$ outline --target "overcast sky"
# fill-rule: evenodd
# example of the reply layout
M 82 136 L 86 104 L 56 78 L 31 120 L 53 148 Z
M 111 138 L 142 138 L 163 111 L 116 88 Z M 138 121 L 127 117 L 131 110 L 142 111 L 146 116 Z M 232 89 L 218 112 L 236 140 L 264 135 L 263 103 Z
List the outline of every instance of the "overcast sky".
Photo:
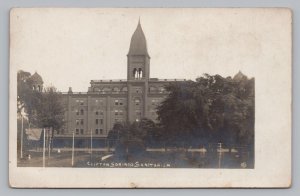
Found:
M 270 36 L 271 32 L 282 27 L 272 24 L 268 25 L 268 20 L 272 20 L 273 15 L 263 10 L 257 13 L 247 9 L 234 10 L 190 9 L 90 9 L 25 9 L 12 14 L 11 25 L 12 23 L 11 40 L 12 47 L 11 54 L 11 64 L 19 69 L 28 71 L 33 74 L 36 70 L 43 77 L 45 86 L 52 84 L 61 91 L 67 91 L 69 86 L 73 87 L 74 92 L 82 91 L 86 93 L 91 79 L 127 79 L 127 56 L 131 37 L 137 25 L 140 16 L 141 24 L 147 40 L 148 50 L 151 57 L 150 66 L 150 77 L 173 79 L 194 79 L 204 73 L 219 74 L 226 77 L 234 75 L 240 70 L 248 76 L 253 77 L 259 71 L 257 67 L 264 69 L 263 64 L 270 61 L 275 54 L 267 55 L 268 48 L 275 44 L 278 38 Z

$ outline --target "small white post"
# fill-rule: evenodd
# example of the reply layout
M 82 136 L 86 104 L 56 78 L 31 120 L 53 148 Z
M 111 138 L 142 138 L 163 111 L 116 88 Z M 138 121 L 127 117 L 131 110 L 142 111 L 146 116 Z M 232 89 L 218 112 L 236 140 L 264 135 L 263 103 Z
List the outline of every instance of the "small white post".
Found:
M 222 143 L 218 143 L 219 145 L 219 160 L 218 167 L 221 168 L 221 164 L 222 150 Z
M 22 118 L 21 129 L 21 141 L 20 154 L 21 160 L 23 157 L 23 116 L 21 113 Z
M 45 167 L 45 144 L 46 146 L 45 139 L 45 133 L 46 135 L 45 131 L 46 132 L 44 127 L 43 134 L 44 134 L 43 137 L 43 167 Z
M 72 148 L 72 162 L 71 163 L 73 167 L 74 164 L 74 132 L 73 130 L 73 135 Z

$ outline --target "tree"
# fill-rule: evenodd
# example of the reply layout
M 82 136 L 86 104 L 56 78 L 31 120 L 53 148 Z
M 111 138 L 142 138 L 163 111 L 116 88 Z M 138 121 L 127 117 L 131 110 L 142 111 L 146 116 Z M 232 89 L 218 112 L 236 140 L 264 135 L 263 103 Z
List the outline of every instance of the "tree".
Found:
M 62 98 L 60 93 L 58 93 L 56 88 L 52 86 L 47 88 L 46 88 L 44 92 L 42 93 L 40 98 L 38 101 L 36 111 L 38 118 L 38 124 L 36 124 L 40 127 L 48 127 L 53 129 L 54 130 L 59 130 L 64 124 L 63 118 L 64 114 L 64 108 L 62 104 Z M 51 133 L 54 134 L 54 132 Z
M 19 70 L 17 76 L 17 105 L 18 103 L 17 109 L 18 109 L 17 113 L 20 114 L 22 110 L 26 113 L 29 121 L 29 123 L 36 123 L 37 119 L 36 112 L 37 103 L 38 104 L 41 97 L 41 93 L 32 89 L 32 81 L 30 80 L 31 74 L 28 72 L 21 70 Z
M 164 130 L 165 137 L 169 143 L 176 145 L 176 143 L 184 141 L 184 142 L 199 138 L 200 136 L 205 134 L 205 129 L 207 126 L 206 118 L 207 120 L 207 101 L 203 90 L 201 86 L 196 83 L 192 81 L 186 81 L 188 82 L 174 83 L 166 86 L 166 90 L 170 92 L 170 93 L 166 100 L 162 102 L 162 104 L 158 106 L 158 119 L 162 125 Z
M 165 101 L 158 107 L 158 118 L 164 130 L 166 140 L 172 143 L 179 141 L 183 141 L 189 143 L 222 142 L 230 144 L 253 144 L 254 140 L 254 79 L 249 79 L 241 73 L 240 73 L 232 79 L 231 77 L 224 78 L 219 75 L 210 75 L 206 74 L 202 77 L 197 78 L 196 81 L 189 81 L 178 83 L 173 83 L 165 87 L 169 91 L 169 95 Z
M 149 119 L 143 118 L 138 122 L 128 123 L 130 122 L 120 123 L 116 123 L 111 131 L 109 132 L 108 137 L 110 139 L 114 139 L 118 138 L 115 152 L 117 156 L 118 157 L 122 159 L 126 158 L 128 161 L 128 157 L 138 157 L 142 155 L 145 151 L 146 149 L 146 145 L 149 133 L 152 132 L 156 125 L 153 121 Z

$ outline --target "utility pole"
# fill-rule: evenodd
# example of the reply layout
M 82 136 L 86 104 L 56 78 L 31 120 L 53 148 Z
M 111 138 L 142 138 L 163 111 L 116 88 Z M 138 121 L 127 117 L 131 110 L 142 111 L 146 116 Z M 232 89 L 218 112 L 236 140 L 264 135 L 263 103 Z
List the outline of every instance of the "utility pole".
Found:
M 93 143 L 93 139 L 92 128 L 91 130 L 91 143 L 90 141 L 91 145 L 90 143 L 91 153 L 91 162 L 92 160 L 92 150 L 93 146 L 92 141 Z
M 45 167 L 45 127 L 43 130 L 43 167 Z
M 50 136 L 51 135 L 51 132 L 50 131 L 51 129 L 48 129 L 48 133 L 47 136 L 49 137 L 47 139 L 48 140 L 48 159 L 50 158 L 50 145 L 51 145 L 51 136 Z M 48 161 L 49 161 L 49 160 Z
M 24 129 L 23 124 L 23 115 L 21 114 L 22 119 L 20 120 L 22 120 L 21 127 L 21 141 L 20 154 L 21 160 L 23 157 L 23 127 Z
M 74 132 L 73 130 L 73 134 L 72 139 L 73 137 L 72 144 L 72 162 L 71 160 L 72 167 L 74 164 Z

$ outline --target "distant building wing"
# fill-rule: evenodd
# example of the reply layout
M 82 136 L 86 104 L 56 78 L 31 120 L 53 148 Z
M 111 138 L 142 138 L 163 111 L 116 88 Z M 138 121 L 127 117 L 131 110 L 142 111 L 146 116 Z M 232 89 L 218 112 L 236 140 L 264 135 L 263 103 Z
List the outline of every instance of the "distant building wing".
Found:
M 26 129 L 25 132 L 27 136 L 28 141 L 29 140 L 33 140 L 36 141 L 40 140 L 41 135 L 42 133 L 42 129 L 40 128 L 29 128 L 31 129 Z

